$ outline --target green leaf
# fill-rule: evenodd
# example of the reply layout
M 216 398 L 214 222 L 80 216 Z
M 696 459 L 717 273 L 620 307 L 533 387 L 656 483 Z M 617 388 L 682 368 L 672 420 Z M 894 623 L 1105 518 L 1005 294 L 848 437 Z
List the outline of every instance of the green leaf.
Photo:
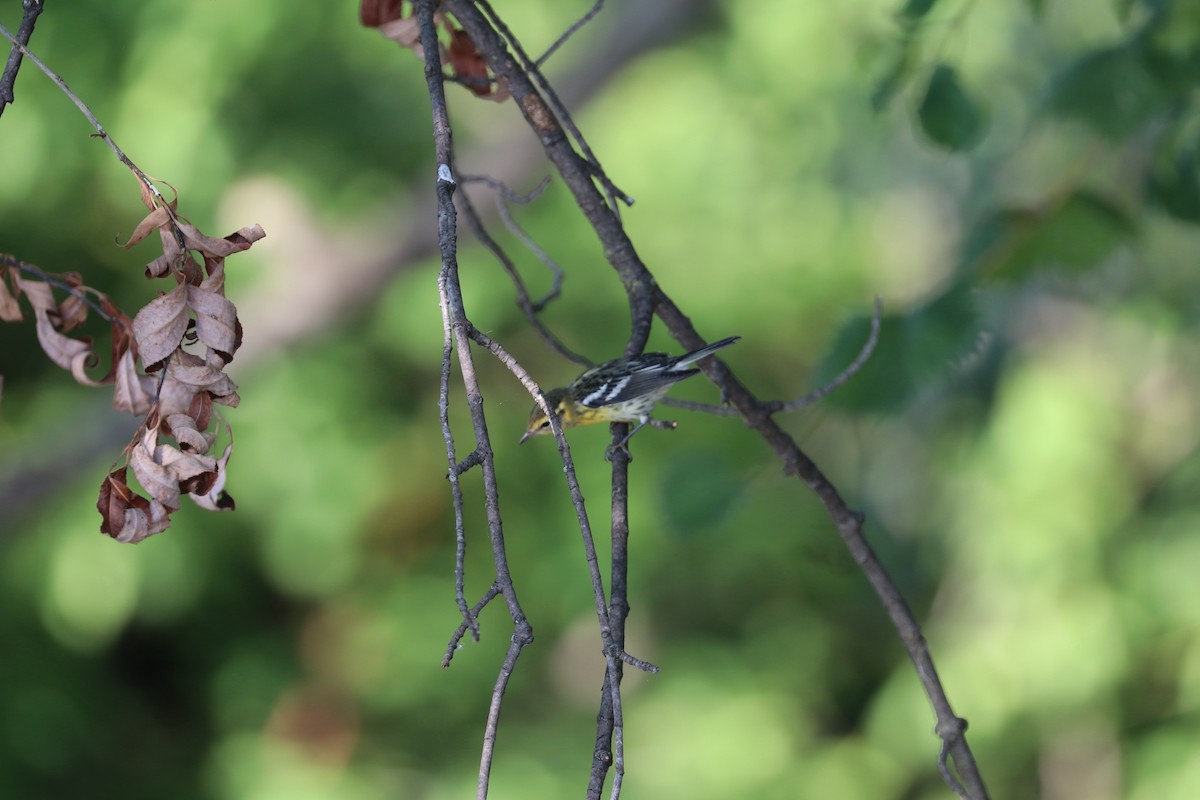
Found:
M 906 21 L 917 21 L 924 17 L 932 8 L 935 4 L 937 0 L 907 0 L 899 12 L 899 16 Z
M 937 382 L 977 346 L 980 332 L 979 316 L 973 296 L 965 286 L 958 285 L 921 307 L 905 315 L 886 315 L 882 321 L 876 349 L 862 369 L 826 398 L 823 403 L 857 413 L 884 414 L 898 413 L 923 389 Z M 817 370 L 815 382 L 823 386 L 844 370 L 857 356 L 869 336 L 870 319 L 864 316 L 851 320 L 840 330 Z
M 1053 83 L 1049 98 L 1049 110 L 1053 113 L 1083 122 L 1099 133 L 1113 139 L 1123 139 L 1168 106 L 1169 97 L 1161 82 L 1148 70 L 1142 40 L 1136 38 L 1118 46 L 1091 52 L 1064 70 Z
M 1146 187 L 1148 199 L 1156 206 L 1168 214 L 1185 222 L 1200 223 L 1200 171 L 1195 149 L 1189 148 L 1170 155 L 1161 157 L 1148 174 Z
M 935 68 L 917 112 L 921 128 L 932 142 L 951 151 L 960 151 L 969 149 L 981 139 L 987 127 L 983 113 L 963 88 L 954 67 L 943 64 Z
M 1079 191 L 1051 210 L 1020 208 L 1004 209 L 985 219 L 972 234 L 965 249 L 966 261 L 987 277 L 1009 281 L 1020 280 L 1041 269 L 1055 268 L 1082 271 L 1102 263 L 1116 250 L 1132 241 L 1137 232 L 1133 221 L 1123 209 L 1108 199 L 1088 191 Z

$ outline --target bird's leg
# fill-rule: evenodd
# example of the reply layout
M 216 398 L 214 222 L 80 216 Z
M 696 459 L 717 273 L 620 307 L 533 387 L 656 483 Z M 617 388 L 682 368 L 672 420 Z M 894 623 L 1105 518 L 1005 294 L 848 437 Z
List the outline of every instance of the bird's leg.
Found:
M 667 430 L 674 430 L 677 426 L 677 422 L 672 420 L 658 420 L 647 417 L 632 429 L 618 444 L 610 446 L 606 451 L 605 457 L 607 461 L 611 461 L 615 450 L 619 449 L 624 451 L 631 461 L 632 456 L 627 445 L 631 438 L 644 427 L 649 425 L 655 428 Z

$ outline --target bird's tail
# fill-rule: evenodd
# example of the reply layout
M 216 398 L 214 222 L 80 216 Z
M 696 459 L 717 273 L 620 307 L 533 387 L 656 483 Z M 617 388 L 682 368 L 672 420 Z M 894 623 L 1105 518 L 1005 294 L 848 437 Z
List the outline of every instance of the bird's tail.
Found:
M 719 350 L 731 345 L 741 338 L 740 336 L 732 336 L 693 351 L 682 356 L 672 365 L 672 369 L 677 369 L 685 367 L 694 363 L 699 360 L 712 354 Z

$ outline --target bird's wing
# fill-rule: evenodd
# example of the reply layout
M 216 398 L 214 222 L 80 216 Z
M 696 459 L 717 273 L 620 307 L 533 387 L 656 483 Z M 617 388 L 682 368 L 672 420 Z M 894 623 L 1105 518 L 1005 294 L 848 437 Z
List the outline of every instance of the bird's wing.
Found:
M 698 369 L 668 370 L 656 366 L 632 371 L 620 376 L 615 376 L 578 399 L 582 405 L 594 408 L 624 402 L 631 399 L 661 392 L 674 383 L 698 373 Z

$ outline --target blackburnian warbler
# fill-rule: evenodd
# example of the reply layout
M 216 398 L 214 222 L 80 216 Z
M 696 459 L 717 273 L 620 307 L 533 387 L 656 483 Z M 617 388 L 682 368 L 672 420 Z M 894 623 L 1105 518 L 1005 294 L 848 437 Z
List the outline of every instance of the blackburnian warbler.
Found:
M 622 445 L 650 421 L 651 412 L 673 384 L 700 372 L 688 366 L 737 341 L 740 337 L 730 337 L 677 357 L 672 357 L 662 353 L 647 353 L 628 359 L 616 359 L 587 370 L 567 387 L 554 389 L 545 393 L 547 404 L 558 417 L 563 428 L 600 423 L 639 423 L 625 438 Z M 521 443 L 534 436 L 551 433 L 549 417 L 536 403 L 530 414 L 526 431 L 521 439 Z

